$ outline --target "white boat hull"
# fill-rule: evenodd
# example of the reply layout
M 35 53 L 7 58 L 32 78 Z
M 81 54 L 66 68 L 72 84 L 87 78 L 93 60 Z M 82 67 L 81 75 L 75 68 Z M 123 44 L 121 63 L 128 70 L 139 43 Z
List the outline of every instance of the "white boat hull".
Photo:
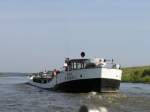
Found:
M 93 68 L 89 69 L 83 69 L 68 71 L 63 71 L 52 79 L 52 80 L 45 83 L 39 83 L 35 82 L 32 80 L 29 81 L 29 85 L 30 83 L 31 85 L 46 89 L 50 89 L 55 90 L 69 92 L 89 92 L 93 91 L 100 92 L 116 92 L 119 90 L 120 84 L 121 79 L 122 71 L 118 69 L 117 69 L 99 68 Z

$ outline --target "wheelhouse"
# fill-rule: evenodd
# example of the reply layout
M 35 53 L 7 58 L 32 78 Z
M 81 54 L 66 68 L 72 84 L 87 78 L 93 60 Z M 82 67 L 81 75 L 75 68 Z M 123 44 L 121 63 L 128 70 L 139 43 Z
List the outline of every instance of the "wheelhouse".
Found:
M 120 65 L 116 65 L 116 64 L 112 62 L 114 61 L 104 59 L 102 58 L 87 59 L 71 59 L 71 60 L 68 58 L 66 58 L 64 65 L 65 71 L 69 71 L 74 70 L 83 69 L 98 68 L 104 68 L 102 67 L 109 68 L 115 68 L 120 69 Z M 108 62 L 110 63 L 107 63 Z
M 81 69 L 85 69 L 88 62 L 89 64 L 90 60 L 88 59 L 73 59 L 69 60 L 68 57 L 65 61 L 65 64 L 63 65 L 67 65 L 65 67 L 67 72 L 68 69 L 69 71 L 72 70 Z

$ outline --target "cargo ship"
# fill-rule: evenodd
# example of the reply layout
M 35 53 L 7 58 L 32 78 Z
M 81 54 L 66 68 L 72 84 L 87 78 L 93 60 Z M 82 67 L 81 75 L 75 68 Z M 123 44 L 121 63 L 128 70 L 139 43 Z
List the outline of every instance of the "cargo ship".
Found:
M 30 76 L 28 84 L 41 88 L 46 89 L 57 91 L 70 92 L 76 92 L 80 93 L 91 92 L 118 92 L 120 85 L 122 75 L 122 71 L 119 64 L 115 64 L 114 61 L 115 60 L 111 60 L 100 58 L 93 58 L 95 59 L 84 58 L 84 52 L 81 53 L 82 58 L 73 59 L 67 58 L 65 60 L 64 67 L 63 65 L 63 70 L 58 70 L 56 69 L 52 71 L 49 73 L 44 72 L 39 74 Z

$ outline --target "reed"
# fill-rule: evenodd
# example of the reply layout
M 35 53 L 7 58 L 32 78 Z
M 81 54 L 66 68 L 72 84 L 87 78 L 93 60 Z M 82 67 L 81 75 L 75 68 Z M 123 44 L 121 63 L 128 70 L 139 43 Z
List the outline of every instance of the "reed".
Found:
M 129 67 L 121 69 L 123 70 L 122 82 L 126 82 L 139 83 L 150 83 L 150 66 L 145 66 L 141 67 Z

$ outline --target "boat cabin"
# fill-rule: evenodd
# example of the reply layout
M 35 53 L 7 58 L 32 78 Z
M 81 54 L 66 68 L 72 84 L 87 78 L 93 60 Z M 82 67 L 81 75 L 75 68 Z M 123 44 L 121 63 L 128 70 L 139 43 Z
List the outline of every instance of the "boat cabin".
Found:
M 65 71 L 69 71 L 73 70 L 82 69 L 94 68 L 98 66 L 95 65 L 97 64 L 93 62 L 92 63 L 90 59 L 71 59 L 70 61 L 68 57 L 65 61 L 64 68 L 65 66 Z

